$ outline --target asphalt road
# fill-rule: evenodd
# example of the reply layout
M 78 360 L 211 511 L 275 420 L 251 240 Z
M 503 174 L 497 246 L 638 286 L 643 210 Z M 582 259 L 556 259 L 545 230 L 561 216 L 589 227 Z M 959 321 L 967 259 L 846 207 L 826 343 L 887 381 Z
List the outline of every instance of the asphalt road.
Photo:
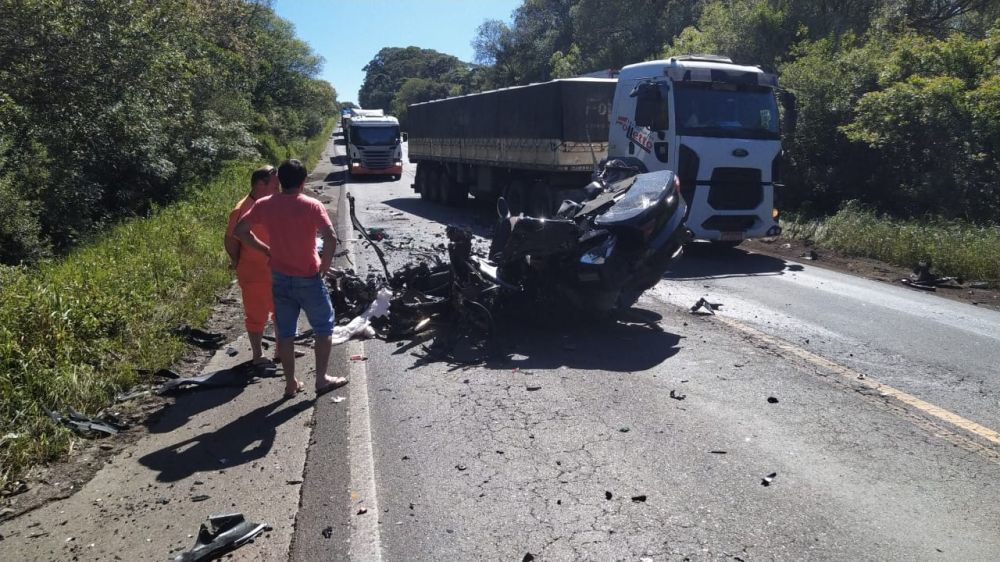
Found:
M 506 357 L 472 367 L 422 361 L 418 347 L 369 340 L 362 345 L 367 386 L 359 389 L 353 377 L 351 400 L 367 400 L 350 414 L 352 482 L 369 473 L 375 497 L 361 498 L 378 511 L 350 516 L 370 523 L 350 525 L 351 558 L 397 560 L 558 560 L 993 560 L 1000 559 L 1000 449 L 998 391 L 1000 313 L 805 265 L 738 250 L 722 254 L 690 253 L 638 305 L 640 318 L 656 320 L 654 328 L 641 321 L 595 324 L 561 320 L 543 311 L 506 322 L 502 331 Z M 444 243 L 445 224 L 466 224 L 485 236 L 491 222 L 490 212 L 473 207 L 451 208 L 422 201 L 410 190 L 414 169 L 408 165 L 401 181 L 352 181 L 346 187 L 358 200 L 358 216 L 366 226 L 385 229 L 391 265 L 412 261 L 414 252 Z M 687 308 L 702 295 L 724 305 L 716 316 L 693 316 Z M 360 272 L 377 265 L 373 253 L 344 237 Z M 315 438 L 308 459 L 336 458 L 335 444 Z M 361 417 L 371 441 L 359 444 L 354 431 Z

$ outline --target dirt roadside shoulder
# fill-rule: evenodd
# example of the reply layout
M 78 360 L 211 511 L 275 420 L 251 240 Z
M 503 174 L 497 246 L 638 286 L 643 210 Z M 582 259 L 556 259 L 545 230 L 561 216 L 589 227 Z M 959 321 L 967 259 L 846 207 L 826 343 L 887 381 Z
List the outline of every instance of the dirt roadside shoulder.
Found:
M 816 246 L 806 244 L 799 240 L 780 238 L 762 239 L 744 241 L 739 247 L 740 250 L 753 252 L 803 264 L 820 267 L 901 287 L 907 287 L 898 281 L 910 276 L 913 271 L 887 264 L 873 259 L 845 256 L 833 251 Z M 939 288 L 933 293 L 940 297 L 1000 311 L 1000 291 L 994 288 L 982 289 L 964 287 L 962 288 Z M 815 260 L 805 256 L 812 256 L 811 252 L 815 252 Z M 909 289 L 915 291 L 926 292 L 919 289 Z
M 22 515 L 0 522 L 0 560 L 167 560 L 193 546 L 200 524 L 211 514 L 241 512 L 253 523 L 266 523 L 272 527 L 253 544 L 234 551 L 229 560 L 287 560 L 300 498 L 306 454 L 313 424 L 314 394 L 309 390 L 290 400 L 282 400 L 283 378 L 255 378 L 248 386 L 179 392 L 172 398 L 153 397 L 122 404 L 132 410 L 135 427 L 113 438 L 83 441 L 64 461 L 33 470 L 26 479 L 30 490 L 14 498 Z M 250 359 L 238 287 L 230 285 L 204 329 L 225 334 L 226 340 L 216 353 L 194 350 L 173 368 L 183 376 L 226 369 Z M 311 389 L 315 365 L 309 339 L 297 347 L 307 353 L 296 361 L 300 376 Z M 300 331 L 308 327 L 301 318 Z M 310 180 L 323 181 L 314 173 Z

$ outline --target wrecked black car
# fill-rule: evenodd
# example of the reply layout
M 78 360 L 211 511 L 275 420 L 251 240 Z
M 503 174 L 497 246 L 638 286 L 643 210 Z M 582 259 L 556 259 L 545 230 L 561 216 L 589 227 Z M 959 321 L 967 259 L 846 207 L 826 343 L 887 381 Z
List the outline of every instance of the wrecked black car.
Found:
M 333 302 L 340 318 L 355 318 L 365 314 L 375 332 L 388 340 L 414 335 L 436 319 L 451 324 L 454 333 L 487 336 L 493 331 L 494 314 L 506 308 L 553 306 L 600 314 L 631 308 L 642 293 L 656 284 L 691 236 L 683 222 L 687 207 L 680 195 L 678 177 L 671 171 L 641 173 L 617 161 L 610 161 L 575 200 L 565 200 L 552 219 L 513 215 L 502 197 L 497 204 L 499 219 L 487 255 L 474 255 L 471 231 L 455 226 L 446 227 L 448 262 L 412 264 L 390 273 L 382 249 L 373 242 L 355 215 L 353 197 L 348 194 L 351 222 L 377 255 L 386 276 L 362 280 L 351 272 L 334 270 L 328 277 Z M 372 314 L 379 293 L 387 298 L 387 315 Z
M 671 170 L 640 174 L 617 161 L 611 161 L 585 190 L 586 197 L 581 201 L 565 200 L 555 216 L 549 219 L 511 215 L 502 199 L 498 203 L 500 222 L 495 232 L 488 261 L 479 261 L 478 268 L 504 287 L 527 293 L 534 299 L 552 302 L 564 301 L 578 309 L 599 312 L 627 309 L 633 305 L 642 293 L 657 283 L 672 260 L 679 256 L 690 235 L 683 223 L 686 207 L 679 193 L 679 180 Z

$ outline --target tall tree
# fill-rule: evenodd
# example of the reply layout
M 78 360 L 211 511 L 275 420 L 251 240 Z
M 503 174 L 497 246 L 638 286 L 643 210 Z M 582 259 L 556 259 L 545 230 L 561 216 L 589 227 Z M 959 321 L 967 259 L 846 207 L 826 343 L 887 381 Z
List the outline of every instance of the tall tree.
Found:
M 392 101 L 406 80 L 412 78 L 422 78 L 434 80 L 442 80 L 454 83 L 469 72 L 469 65 L 452 56 L 429 49 L 423 49 L 411 46 L 404 48 L 389 47 L 381 49 L 363 69 L 366 75 L 358 95 L 359 102 L 363 108 L 392 110 Z

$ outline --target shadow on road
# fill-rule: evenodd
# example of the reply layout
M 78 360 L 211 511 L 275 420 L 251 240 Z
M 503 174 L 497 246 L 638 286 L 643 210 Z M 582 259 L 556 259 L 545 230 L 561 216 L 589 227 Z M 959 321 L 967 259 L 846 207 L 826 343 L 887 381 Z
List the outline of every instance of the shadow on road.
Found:
M 192 419 L 199 414 L 230 402 L 242 393 L 246 387 L 228 387 L 205 389 L 192 389 L 179 392 L 175 394 L 177 398 L 176 403 L 169 407 L 162 416 L 156 416 L 146 424 L 150 433 L 169 433 L 185 425 Z
M 516 368 L 520 370 L 568 368 L 572 369 L 623 372 L 643 371 L 656 366 L 679 352 L 680 336 L 664 331 L 654 324 L 660 317 L 656 312 L 634 309 L 631 318 L 614 321 L 538 322 L 537 318 L 527 321 L 509 321 L 500 337 L 507 346 L 506 356 L 496 361 L 488 361 L 487 366 L 493 368 Z
M 468 352 L 468 348 L 455 348 L 456 357 L 464 357 L 472 364 L 482 363 L 487 368 L 501 370 L 549 370 L 564 367 L 577 370 L 589 370 L 619 372 L 643 371 L 660 364 L 680 351 L 680 336 L 664 331 L 656 324 L 662 317 L 656 312 L 633 308 L 617 320 L 589 320 L 575 318 L 519 313 L 497 320 L 497 329 L 489 343 L 489 356 L 483 357 L 483 350 Z M 441 361 L 452 365 L 454 369 L 459 369 L 470 363 L 441 358 L 435 359 L 427 346 L 433 347 L 434 332 L 429 332 L 396 347 L 394 355 L 411 354 L 418 358 L 411 368 L 419 368 L 430 363 Z M 447 328 L 438 335 L 448 338 Z
M 331 172 L 325 176 L 323 180 L 326 184 L 331 185 L 343 185 L 346 180 L 346 171 L 339 171 Z
M 143 466 L 159 472 L 157 482 L 175 482 L 199 472 L 214 471 L 251 462 L 264 457 L 273 448 L 277 427 L 315 404 L 310 400 L 300 400 L 293 403 L 279 400 L 255 410 L 214 431 L 209 431 L 196 437 L 179 442 L 142 457 L 139 461 Z M 224 394 L 218 391 L 210 394 Z
M 737 249 L 696 248 L 686 247 L 683 257 L 672 264 L 669 271 L 662 277 L 666 279 L 687 279 L 720 278 L 774 275 L 783 275 L 785 271 L 801 271 L 801 265 L 789 264 L 782 259 Z

